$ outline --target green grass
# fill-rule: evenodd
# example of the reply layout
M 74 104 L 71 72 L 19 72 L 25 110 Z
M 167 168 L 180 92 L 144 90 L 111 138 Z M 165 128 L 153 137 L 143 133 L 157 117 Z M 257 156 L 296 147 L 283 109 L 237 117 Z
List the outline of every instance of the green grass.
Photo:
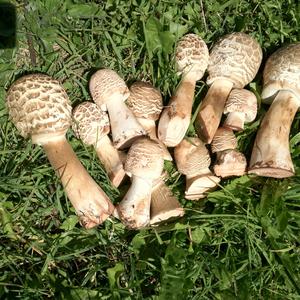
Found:
M 44 72 L 60 80 L 66 89 L 74 106 L 85 100 L 90 100 L 88 81 L 95 69 L 107 67 L 116 70 L 129 83 L 138 79 L 151 80 L 162 92 L 166 103 L 180 80 L 174 68 L 174 44 L 184 34 L 190 32 L 198 33 L 211 46 L 220 36 L 233 31 L 244 31 L 254 36 L 262 45 L 265 58 L 281 45 L 300 40 L 300 8 L 296 1 L 261 0 L 186 1 L 122 0 L 94 1 L 28 0 L 30 1 L 10 1 L 17 6 L 17 46 L 13 49 L 0 50 L 0 278 L 0 299 L 192 299 L 300 299 L 300 153 L 299 114 L 295 119 L 291 133 L 291 150 L 297 175 L 289 179 L 281 180 L 245 176 L 220 182 L 222 186 L 201 202 L 190 202 L 183 199 L 184 178 L 178 174 L 173 164 L 166 165 L 171 177 L 168 183 L 186 208 L 186 216 L 178 222 L 154 229 L 128 231 L 117 221 L 109 220 L 97 229 L 85 230 L 80 227 L 70 205 L 41 148 L 20 137 L 8 117 L 5 105 L 5 91 L 16 78 L 31 72 Z M 116 204 L 121 199 L 123 191 L 118 191 L 111 186 L 92 149 L 83 146 L 69 130 L 68 138 L 80 159 L 93 177 Z M 249 157 L 257 128 L 267 107 L 261 107 L 258 120 L 239 135 L 239 147 Z M 195 111 L 207 89 L 203 81 L 197 83 Z M 249 86 L 259 94 L 261 87 L 261 75 Z M 194 131 L 191 125 L 188 134 L 193 135 Z

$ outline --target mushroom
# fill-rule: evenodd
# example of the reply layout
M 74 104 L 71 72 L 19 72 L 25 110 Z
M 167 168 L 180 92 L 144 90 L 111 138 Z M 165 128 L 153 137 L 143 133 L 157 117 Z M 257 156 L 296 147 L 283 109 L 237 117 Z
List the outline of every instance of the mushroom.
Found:
M 232 130 L 224 127 L 219 127 L 216 132 L 211 144 L 211 148 L 212 152 L 217 154 L 217 159 L 215 164 L 213 168 L 216 175 L 223 178 L 233 176 L 241 176 L 245 174 L 247 164 L 245 156 L 240 152 L 236 150 L 237 144 L 237 140 Z
M 152 188 L 151 201 L 150 221 L 150 225 L 158 225 L 163 222 L 177 218 L 184 216 L 184 210 L 177 199 L 172 193 L 171 189 L 166 185 L 164 181 L 166 177 L 166 172 L 160 178 L 155 181 Z
M 101 224 L 112 212 L 114 207 L 106 195 L 90 176 L 78 159 L 72 148 L 67 141 L 65 135 L 71 124 L 71 108 L 70 101 L 65 91 L 58 81 L 46 75 L 40 74 L 30 74 L 22 77 L 12 84 L 7 93 L 6 101 L 9 112 L 10 118 L 24 138 L 30 136 L 33 143 L 42 146 L 52 166 L 61 180 L 63 186 L 68 197 L 73 205 L 82 225 L 88 228 Z
M 174 154 L 177 167 L 180 173 L 186 175 L 186 181 L 185 198 L 189 200 L 196 200 L 205 197 L 207 192 L 215 188 L 221 179 L 213 175 L 209 168 L 211 161 L 209 153 L 203 142 L 197 138 L 189 138 L 189 141 L 185 139 L 177 146 L 175 148 Z
M 117 149 L 122 149 L 127 148 L 138 138 L 147 133 L 145 131 L 136 119 L 134 115 L 124 102 L 129 97 L 130 93 L 129 90 L 124 81 L 115 71 L 108 69 L 101 69 L 92 75 L 89 84 L 90 91 L 94 102 L 103 110 L 107 110 L 109 115 L 111 127 L 113 143 Z
M 224 114 L 228 114 L 227 118 L 223 124 L 223 128 L 224 127 L 237 131 L 242 131 L 244 128 L 244 122 L 248 123 L 253 121 L 256 117 L 257 113 L 257 99 L 254 93 L 248 90 L 236 88 L 237 89 L 232 89 L 226 102 L 224 110 Z
M 125 175 L 125 172 L 118 151 L 114 147 L 108 135 L 110 128 L 109 119 L 107 113 L 101 109 L 94 103 L 86 101 L 78 105 L 73 111 L 73 122 L 72 126 L 76 136 L 82 140 L 82 142 L 88 145 L 93 145 L 100 160 L 103 164 L 109 178 L 114 186 L 118 187 L 122 181 Z
M 279 178 L 289 177 L 294 175 L 294 168 L 289 148 L 289 135 L 292 122 L 297 111 L 300 105 L 300 42 L 279 49 L 268 58 L 263 73 L 263 82 L 262 101 L 269 104 L 273 101 L 269 109 L 263 119 L 257 134 L 252 152 L 248 173 L 253 173 L 258 175 Z
M 132 144 L 128 152 L 125 167 L 125 171 L 132 179 L 132 183 L 127 193 L 117 207 L 118 215 L 121 220 L 128 228 L 137 229 L 147 226 L 150 221 L 150 208 L 152 187 L 154 180 L 158 179 L 162 173 L 164 161 L 162 148 L 160 146 L 157 142 L 148 138 L 140 138 Z
M 192 106 L 194 101 L 194 95 L 196 82 L 202 78 L 208 65 L 209 53 L 206 43 L 196 34 L 187 34 L 180 39 L 176 49 L 176 62 L 178 70 L 182 75 L 182 79 L 174 95 L 170 100 L 169 104 L 163 111 L 158 124 L 158 137 L 163 143 L 169 147 L 174 147 L 179 144 L 184 137 L 190 123 L 191 119 Z
M 159 143 L 163 149 L 164 153 L 164 159 L 171 161 L 172 157 L 167 149 L 163 143 L 157 138 L 155 121 L 157 121 L 160 115 L 163 108 L 162 97 L 160 91 L 147 82 L 138 81 L 133 83 L 130 87 L 130 95 L 126 102 L 127 106 L 131 109 L 138 121 L 146 131 L 149 137 Z
M 195 121 L 195 128 L 200 138 L 205 142 L 210 144 L 220 123 L 226 100 L 232 88 L 242 88 L 253 80 L 260 66 L 262 58 L 262 51 L 260 45 L 250 36 L 241 32 L 235 32 L 227 35 L 220 39 L 211 50 L 208 71 L 209 75 L 207 79 L 207 83 L 210 87 L 201 105 Z

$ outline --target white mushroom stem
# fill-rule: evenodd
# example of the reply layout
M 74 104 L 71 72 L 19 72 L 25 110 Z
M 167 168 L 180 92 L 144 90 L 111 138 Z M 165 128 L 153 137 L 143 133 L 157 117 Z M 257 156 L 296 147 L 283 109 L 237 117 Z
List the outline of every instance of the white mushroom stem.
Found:
M 113 142 L 117 149 L 123 149 L 129 147 L 139 136 L 145 135 L 145 131 L 136 119 L 134 115 L 131 111 L 126 105 L 120 97 L 116 97 L 108 101 L 106 105 L 109 115 L 111 127 Z
M 289 135 L 292 122 L 299 107 L 299 101 L 296 97 L 295 94 L 287 90 L 282 90 L 277 95 L 263 119 L 257 134 L 252 152 L 249 170 L 248 173 L 254 173 L 260 176 L 265 176 L 269 177 L 282 178 L 289 177 L 294 175 L 294 168 L 289 149 Z
M 229 128 L 236 131 L 240 131 L 244 129 L 245 117 L 245 113 L 241 112 L 230 112 L 227 117 L 222 127 Z
M 174 147 L 180 143 L 184 137 L 187 130 L 189 126 L 191 119 L 192 106 L 193 106 L 196 81 L 193 76 L 184 76 L 177 89 L 175 95 L 171 99 L 169 105 L 164 109 L 158 124 L 158 137 L 166 146 L 170 147 Z
M 118 187 L 122 181 L 125 175 L 125 173 L 122 162 L 120 158 L 119 153 L 113 145 L 109 137 L 106 135 L 101 138 L 97 143 L 95 147 L 96 152 L 100 160 L 103 164 L 106 171 L 112 183 L 115 187 Z
M 146 131 L 150 139 L 157 141 L 159 143 L 163 150 L 163 156 L 164 160 L 172 161 L 173 159 L 165 145 L 158 138 L 156 132 L 156 125 L 154 120 L 147 119 L 143 118 L 137 118 L 138 121 Z
M 180 217 L 184 215 L 184 211 L 179 202 L 176 198 L 172 193 L 170 189 L 164 182 L 162 179 L 159 179 L 158 183 L 153 187 L 151 197 L 151 214 L 150 225 L 155 225 L 168 220 L 168 219 Z
M 213 82 L 208 91 L 200 107 L 195 123 L 196 129 L 199 136 L 206 143 L 210 144 L 213 138 L 220 123 L 226 100 L 229 94 L 233 87 L 233 83 L 231 81 L 224 79 L 218 79 Z
M 133 175 L 131 185 L 127 193 L 117 207 L 119 216 L 122 222 L 129 228 L 133 229 L 137 229 L 142 228 L 148 225 L 150 221 L 150 210 L 151 198 L 152 186 L 153 180 L 143 178 Z
M 107 196 L 91 177 L 78 159 L 72 148 L 64 137 L 58 137 L 53 140 L 47 142 L 42 145 L 52 166 L 60 178 L 65 191 L 73 206 L 83 226 L 87 228 L 91 228 L 100 224 L 111 215 L 114 207 Z

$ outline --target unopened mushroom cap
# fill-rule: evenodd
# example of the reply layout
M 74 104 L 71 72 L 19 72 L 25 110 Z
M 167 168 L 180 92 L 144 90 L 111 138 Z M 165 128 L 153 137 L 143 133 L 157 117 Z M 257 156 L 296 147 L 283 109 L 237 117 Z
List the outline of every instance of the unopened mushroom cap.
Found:
M 138 81 L 132 84 L 130 88 L 130 95 L 126 102 L 128 107 L 129 107 L 136 117 L 141 118 L 150 119 L 155 121 L 158 119 L 163 108 L 162 96 L 159 90 L 157 89 L 149 83 Z
M 210 58 L 208 68 L 209 75 L 206 82 L 210 85 L 217 79 L 226 79 L 232 82 L 235 88 L 242 88 L 253 80 L 260 66 L 262 59 L 262 50 L 258 42 L 249 35 L 241 32 L 236 32 L 224 36 L 215 44 L 210 53 Z
M 223 151 L 229 149 L 235 149 L 237 146 L 237 140 L 235 136 L 235 135 L 231 129 L 223 128 L 225 127 L 219 127 L 216 132 L 211 144 L 211 149 L 213 153 Z
M 262 98 L 263 102 L 267 103 L 271 103 L 279 90 L 289 90 L 296 94 L 299 100 L 300 98 L 300 42 L 286 46 L 279 49 L 270 56 L 266 63 L 263 73 L 263 85 Z
M 208 151 L 204 143 L 198 138 L 189 138 L 189 140 L 183 139 L 179 145 L 175 147 L 174 154 L 177 167 L 180 173 L 190 176 L 197 174 L 200 170 L 208 168 L 211 162 L 210 156 Z
M 198 35 L 194 34 L 187 34 L 181 38 L 178 43 L 176 49 L 176 60 L 178 71 L 183 74 L 192 73 L 196 80 L 200 80 L 203 76 L 207 68 L 208 64 L 209 56 L 209 52 L 206 44 Z
M 89 88 L 94 102 L 98 105 L 103 109 L 106 109 L 106 103 L 113 99 L 117 98 L 125 101 L 129 96 L 129 90 L 124 81 L 115 71 L 108 69 L 102 69 L 94 73 L 91 78 L 89 84 Z
M 128 152 L 127 157 L 124 168 L 126 173 L 130 176 L 132 175 L 144 178 L 154 179 L 159 178 L 163 170 L 164 161 L 163 158 L 163 152 L 161 146 L 155 141 L 148 138 L 140 138 L 132 144 Z
M 73 111 L 73 119 L 72 128 L 78 138 L 80 138 L 83 142 L 88 145 L 96 145 L 101 138 L 109 133 L 110 129 L 108 114 L 100 108 L 94 103 L 86 101 L 78 105 Z
M 225 105 L 224 112 L 226 114 L 232 112 L 241 112 L 245 114 L 245 120 L 246 122 L 250 122 L 254 120 L 257 114 L 257 99 L 254 93 L 248 90 L 244 89 L 232 89 L 227 100 Z
M 13 83 L 7 93 L 6 101 L 10 117 L 22 136 L 25 137 L 31 136 L 33 143 L 42 144 L 51 139 L 65 134 L 71 124 L 71 112 L 72 108 L 68 97 L 62 85 L 56 80 L 47 75 L 41 74 L 30 74 L 22 77 Z

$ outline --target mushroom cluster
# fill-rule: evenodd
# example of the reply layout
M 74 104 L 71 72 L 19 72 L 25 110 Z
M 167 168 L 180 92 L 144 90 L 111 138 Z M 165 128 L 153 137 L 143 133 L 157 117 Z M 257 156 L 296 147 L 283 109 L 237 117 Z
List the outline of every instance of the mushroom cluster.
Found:
M 175 60 L 178 72 L 182 77 L 167 106 L 163 107 L 163 94 L 149 82 L 138 80 L 128 87 L 119 74 L 110 69 L 100 69 L 93 74 L 89 82 L 89 87 L 92 101 L 82 102 L 73 109 L 66 92 L 58 81 L 44 74 L 25 75 L 13 83 L 7 93 L 6 101 L 10 118 L 24 138 L 30 137 L 33 144 L 42 146 L 83 226 L 89 228 L 99 225 L 112 215 L 120 219 L 127 228 L 138 229 L 159 224 L 184 215 L 184 209 L 165 181 L 169 177 L 164 169 L 164 160 L 174 161 L 179 172 L 185 176 L 184 199 L 197 200 L 206 197 L 209 192 L 217 188 L 223 178 L 253 173 L 262 176 L 282 178 L 294 175 L 294 169 L 289 149 L 289 134 L 292 121 L 300 105 L 300 43 L 289 45 L 276 51 L 268 60 L 263 72 L 262 102 L 272 103 L 263 120 L 257 134 L 248 170 L 246 157 L 238 150 L 238 143 L 234 131 L 244 131 L 245 124 L 255 120 L 257 112 L 257 96 L 245 88 L 256 76 L 262 60 L 262 51 L 260 45 L 250 35 L 239 32 L 229 34 L 221 38 L 209 52 L 206 43 L 197 34 L 187 34 L 180 39 L 176 47 Z M 66 132 L 71 126 L 76 137 L 89 146 L 93 146 L 112 184 L 117 188 L 124 182 L 130 183 L 121 201 L 114 206 L 108 197 L 80 162 L 66 138 Z M 209 89 L 198 109 L 193 107 L 197 82 L 205 75 L 207 69 Z M 186 136 L 194 110 L 196 118 L 194 125 L 198 136 Z M 222 124 L 222 115 L 228 116 Z

